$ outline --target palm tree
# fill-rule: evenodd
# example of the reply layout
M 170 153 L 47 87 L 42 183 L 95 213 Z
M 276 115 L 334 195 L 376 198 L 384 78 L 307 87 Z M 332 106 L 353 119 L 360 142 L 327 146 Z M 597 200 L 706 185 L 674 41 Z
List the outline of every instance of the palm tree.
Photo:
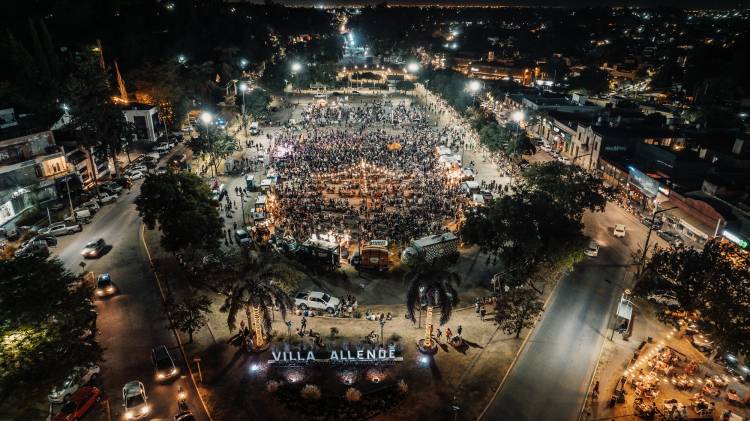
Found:
M 259 254 L 251 257 L 241 254 L 230 256 L 227 264 L 212 268 L 207 280 L 210 288 L 225 297 L 224 302 L 220 308 L 221 312 L 227 313 L 227 323 L 230 329 L 236 329 L 237 316 L 243 309 L 249 325 L 253 328 L 254 336 L 254 345 L 256 349 L 261 348 L 266 344 L 266 337 L 271 328 L 273 306 L 278 306 L 283 320 L 286 320 L 287 310 L 293 308 L 293 302 L 285 290 L 285 286 L 299 280 L 301 273 L 291 266 L 270 254 Z
M 441 315 L 439 322 L 441 326 L 449 321 L 453 309 L 458 303 L 458 294 L 453 285 L 460 285 L 460 278 L 456 273 L 445 270 L 441 264 L 422 261 L 415 264 L 411 270 L 404 276 L 409 283 L 406 298 L 407 316 L 414 322 L 414 315 L 415 309 L 419 308 L 424 300 L 427 306 L 426 313 L 425 335 L 423 341 L 423 347 L 430 350 L 433 346 L 431 337 L 433 328 L 432 315 L 434 306 L 440 307 Z

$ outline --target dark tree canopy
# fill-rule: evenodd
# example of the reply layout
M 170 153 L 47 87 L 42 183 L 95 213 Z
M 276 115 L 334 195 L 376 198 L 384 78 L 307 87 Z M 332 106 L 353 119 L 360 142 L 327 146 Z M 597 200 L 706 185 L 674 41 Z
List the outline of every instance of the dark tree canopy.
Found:
M 459 275 L 445 269 L 445 262 L 438 261 L 430 263 L 419 261 L 414 264 L 410 271 L 405 274 L 404 278 L 409 284 L 406 297 L 407 316 L 414 322 L 416 309 L 420 308 L 423 302 L 430 306 L 436 306 L 441 310 L 440 325 L 447 323 L 451 316 L 453 308 L 458 304 L 459 296 L 453 285 L 457 285 L 461 282 Z
M 84 329 L 95 331 L 96 314 L 90 299 L 93 289 L 84 283 L 76 287 L 78 279 L 63 267 L 62 261 L 31 257 L 11 259 L 0 261 L 0 348 L 0 396 L 49 391 L 50 386 L 61 382 L 74 367 L 96 361 L 102 352 L 92 336 L 82 335 Z
M 191 173 L 180 172 L 148 176 L 141 187 L 141 193 L 135 202 L 140 215 L 148 228 L 153 229 L 158 225 L 162 233 L 161 244 L 166 250 L 177 251 L 189 248 L 213 250 L 217 247 L 222 236 L 222 223 L 208 187 L 202 179 Z
M 748 270 L 750 259 L 747 252 L 738 248 L 726 240 L 716 239 L 708 242 L 701 251 L 685 248 L 680 248 L 669 250 L 657 250 L 647 264 L 635 287 L 634 293 L 644 297 L 656 292 L 668 292 L 675 296 L 682 307 L 699 313 L 720 346 L 726 350 L 747 354 L 750 350 L 750 274 Z

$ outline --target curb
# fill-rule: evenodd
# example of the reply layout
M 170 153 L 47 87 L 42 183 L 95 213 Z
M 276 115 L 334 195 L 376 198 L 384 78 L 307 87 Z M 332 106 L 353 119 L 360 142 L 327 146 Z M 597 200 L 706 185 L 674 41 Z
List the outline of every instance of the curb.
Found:
M 192 369 L 186 353 L 184 349 L 183 344 L 173 322 L 172 317 L 168 310 L 165 308 L 164 310 L 169 320 L 171 329 L 178 343 L 179 348 L 186 366 L 190 374 L 190 378 L 209 421 L 213 421 L 213 419 L 202 396 L 195 380 L 195 376 Z M 139 236 L 144 249 L 145 250 L 151 267 L 153 267 L 153 263 L 150 251 L 144 237 L 145 226 L 142 222 L 140 225 Z M 163 304 L 166 297 L 157 273 L 152 270 Z
M 542 312 L 538 317 L 534 325 L 527 334 L 508 368 L 503 376 L 500 383 L 485 407 L 476 419 L 479 420 L 483 419 L 490 407 L 494 402 L 497 396 L 504 386 L 511 372 L 514 368 L 520 355 L 524 350 L 527 343 L 530 338 L 535 332 L 537 326 L 544 314 L 552 297 L 556 295 L 560 280 L 555 285 L 554 289 L 547 298 L 544 303 Z M 561 279 L 565 276 L 570 275 L 567 272 Z

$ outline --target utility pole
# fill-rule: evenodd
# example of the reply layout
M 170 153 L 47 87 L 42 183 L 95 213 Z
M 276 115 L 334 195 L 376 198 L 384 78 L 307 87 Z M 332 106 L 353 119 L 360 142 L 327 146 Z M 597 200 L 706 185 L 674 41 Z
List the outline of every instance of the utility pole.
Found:
M 655 211 L 652 215 L 643 251 L 637 270 L 637 275 L 640 276 L 643 270 L 645 265 L 645 261 L 651 234 L 652 233 L 656 215 L 676 208 L 677 206 L 661 210 Z

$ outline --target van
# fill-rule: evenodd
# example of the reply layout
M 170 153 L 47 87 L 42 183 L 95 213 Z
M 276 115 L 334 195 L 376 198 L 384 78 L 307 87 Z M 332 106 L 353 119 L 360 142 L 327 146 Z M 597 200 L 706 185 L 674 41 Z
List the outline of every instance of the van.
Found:
M 252 122 L 250 125 L 250 131 L 251 135 L 257 135 L 260 133 L 259 128 L 259 123 L 257 122 Z

